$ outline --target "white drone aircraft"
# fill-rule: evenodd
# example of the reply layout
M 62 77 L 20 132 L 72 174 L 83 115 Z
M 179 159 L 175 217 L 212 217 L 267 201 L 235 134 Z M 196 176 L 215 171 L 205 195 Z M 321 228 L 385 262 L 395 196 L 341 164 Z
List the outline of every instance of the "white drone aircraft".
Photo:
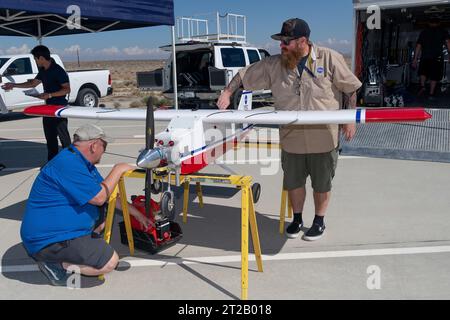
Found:
M 148 172 L 159 167 L 167 167 L 169 174 L 175 174 L 178 180 L 180 174 L 193 174 L 201 170 L 228 151 L 239 141 L 244 138 L 255 125 L 306 125 L 329 124 L 371 123 L 382 122 L 409 122 L 424 121 L 432 117 L 422 108 L 363 109 L 328 111 L 286 111 L 250 110 L 252 102 L 251 92 L 243 92 L 238 110 L 161 110 L 153 111 L 153 106 L 148 106 L 147 110 L 141 109 L 118 109 L 75 107 L 48 105 L 33 106 L 25 109 L 24 113 L 28 115 L 52 117 L 111 120 L 146 120 L 146 147 L 137 158 L 137 166 L 144 169 Z M 168 128 L 155 136 L 154 121 L 170 121 Z M 204 133 L 212 132 L 209 137 Z

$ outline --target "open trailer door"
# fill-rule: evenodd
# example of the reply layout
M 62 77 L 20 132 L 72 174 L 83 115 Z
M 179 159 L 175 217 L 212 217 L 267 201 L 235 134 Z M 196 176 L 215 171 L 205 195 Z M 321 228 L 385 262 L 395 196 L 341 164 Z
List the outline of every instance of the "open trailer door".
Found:
M 417 94 L 420 81 L 417 70 L 412 67 L 416 45 L 421 31 L 428 27 L 429 23 L 433 21 L 438 22 L 443 29 L 450 30 L 450 3 L 446 2 L 430 0 L 398 0 L 384 1 L 354 0 L 354 37 L 355 45 L 352 63 L 355 72 L 364 84 L 360 94 L 360 103 L 370 106 L 379 106 L 396 107 L 422 105 L 428 102 Z M 448 63 L 448 54 L 443 44 L 442 70 L 444 75 L 439 83 L 439 95 L 436 103 L 438 107 L 445 104 L 448 92 L 448 83 L 446 75 L 450 75 L 450 67 Z M 381 15 L 381 29 L 368 29 L 367 22 L 373 13 L 366 10 L 373 5 L 378 5 Z

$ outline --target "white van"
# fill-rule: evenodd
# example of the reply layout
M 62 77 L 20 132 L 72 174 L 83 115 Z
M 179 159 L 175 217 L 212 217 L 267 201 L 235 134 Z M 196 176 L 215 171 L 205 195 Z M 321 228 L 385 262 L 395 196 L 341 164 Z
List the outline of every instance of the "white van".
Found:
M 178 99 L 180 108 L 199 109 L 217 108 L 215 104 L 221 92 L 240 69 L 267 57 L 269 54 L 266 50 L 248 46 L 244 35 L 239 35 L 235 32 L 219 32 L 215 34 L 199 34 L 186 36 L 184 35 L 178 36 L 183 42 L 176 45 L 176 58 Z M 138 87 L 144 90 L 155 90 L 162 91 L 166 97 L 173 99 L 174 95 L 172 76 L 172 54 L 166 61 L 164 68 L 149 72 L 137 72 L 137 79 Z M 254 100 L 268 98 L 272 93 L 268 90 L 252 92 Z M 239 91 L 233 98 L 232 105 L 234 109 L 238 107 L 241 93 Z M 216 18 L 220 19 L 224 17 L 231 19 L 245 18 L 245 16 L 230 14 Z M 187 20 L 192 23 L 196 23 L 199 19 L 183 18 L 177 18 L 178 22 Z M 163 46 L 162 50 L 171 51 L 171 46 Z M 180 22 L 176 28 L 180 30 Z

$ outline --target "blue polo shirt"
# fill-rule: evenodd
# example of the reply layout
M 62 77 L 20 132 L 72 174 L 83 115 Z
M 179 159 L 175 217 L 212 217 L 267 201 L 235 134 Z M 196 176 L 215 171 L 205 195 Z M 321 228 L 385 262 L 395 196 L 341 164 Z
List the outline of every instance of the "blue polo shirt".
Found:
M 84 236 L 90 234 L 99 216 L 99 207 L 87 203 L 101 191 L 100 183 L 104 180 L 96 168 L 72 145 L 62 151 L 45 166 L 36 179 L 32 187 L 27 204 L 21 228 L 21 237 L 24 245 L 29 254 L 35 254 L 45 247 L 51 244 Z

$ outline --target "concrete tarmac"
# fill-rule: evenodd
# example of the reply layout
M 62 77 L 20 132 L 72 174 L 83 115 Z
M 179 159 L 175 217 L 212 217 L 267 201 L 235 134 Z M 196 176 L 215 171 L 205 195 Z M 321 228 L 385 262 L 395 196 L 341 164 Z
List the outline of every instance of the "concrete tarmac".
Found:
M 325 222 L 327 227 L 323 238 L 315 242 L 306 242 L 300 238 L 289 240 L 278 232 L 282 175 L 278 148 L 267 149 L 250 146 L 230 153 L 218 162 L 227 164 L 236 173 L 251 175 L 262 187 L 261 199 L 256 206 L 263 261 L 264 272 L 258 273 L 254 256 L 250 256 L 249 299 L 450 299 L 450 236 L 448 232 L 450 223 L 450 167 L 449 163 L 408 161 L 357 157 L 340 157 L 334 182 L 332 199 Z M 32 185 L 46 159 L 46 150 L 41 119 L 13 115 L 0 120 L 0 162 L 7 166 L 0 174 L 0 255 L 1 259 L 0 299 L 160 299 L 164 300 L 221 299 L 240 299 L 240 193 L 236 189 L 204 186 L 204 208 L 200 209 L 193 187 L 190 199 L 188 224 L 182 224 L 180 215 L 176 219 L 182 226 L 184 235 L 180 242 L 157 255 L 152 255 L 139 251 L 131 258 L 127 246 L 121 244 L 117 223 L 122 218 L 117 214 L 111 243 L 122 258 L 119 270 L 107 275 L 105 282 L 82 277 L 80 290 L 52 287 L 23 249 L 19 232 L 26 201 Z M 104 121 L 96 123 L 117 139 L 110 145 L 98 168 L 105 177 L 113 165 L 119 162 L 134 163 L 139 150 L 144 146 L 144 123 L 129 121 Z M 314 214 L 312 191 L 308 181 L 308 196 L 304 212 L 305 232 L 311 224 Z M 143 181 L 130 178 L 127 182 L 127 194 L 142 194 Z M 220 165 L 211 165 L 203 171 L 213 173 L 227 173 Z M 70 133 L 86 121 L 70 120 Z M 177 201 L 177 213 L 182 211 L 181 201 Z M 157 124 L 158 131 L 164 128 L 163 124 Z

